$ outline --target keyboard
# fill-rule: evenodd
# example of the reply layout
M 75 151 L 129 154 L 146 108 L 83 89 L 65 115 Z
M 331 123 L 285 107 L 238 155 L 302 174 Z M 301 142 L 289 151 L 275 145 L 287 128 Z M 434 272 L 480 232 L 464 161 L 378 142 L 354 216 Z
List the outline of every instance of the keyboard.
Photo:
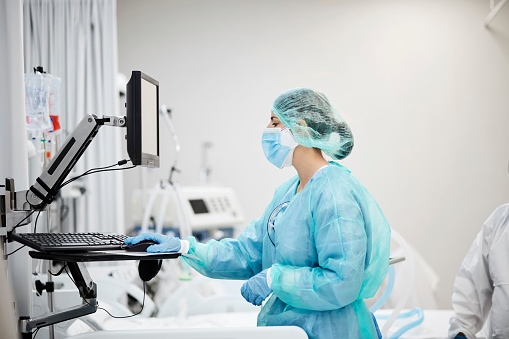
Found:
M 125 240 L 129 236 L 117 234 L 87 233 L 11 233 L 9 236 L 11 240 L 16 241 L 42 252 L 60 252 L 79 251 L 112 250 L 118 250 L 123 249 Z

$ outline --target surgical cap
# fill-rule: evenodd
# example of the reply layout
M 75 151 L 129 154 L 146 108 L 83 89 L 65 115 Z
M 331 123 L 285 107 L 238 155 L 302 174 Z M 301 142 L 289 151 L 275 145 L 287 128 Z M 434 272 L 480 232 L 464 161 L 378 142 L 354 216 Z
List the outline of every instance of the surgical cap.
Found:
M 279 120 L 287 127 L 291 129 L 296 140 L 299 144 L 308 147 L 319 148 L 335 160 L 340 160 L 346 157 L 351 153 L 354 143 L 353 136 L 349 127 L 339 113 L 332 105 L 324 94 L 308 88 L 295 88 L 284 92 L 278 96 L 273 105 L 272 110 Z

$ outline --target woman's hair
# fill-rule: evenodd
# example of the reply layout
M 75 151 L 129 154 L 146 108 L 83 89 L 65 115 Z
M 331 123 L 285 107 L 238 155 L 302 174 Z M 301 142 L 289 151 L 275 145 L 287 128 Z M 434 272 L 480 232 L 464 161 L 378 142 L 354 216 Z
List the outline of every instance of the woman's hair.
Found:
M 319 148 L 334 159 L 339 160 L 343 159 L 351 153 L 354 143 L 352 134 L 348 125 L 332 105 L 324 94 L 308 88 L 296 88 L 284 92 L 278 96 L 273 105 L 272 111 L 285 126 L 291 129 L 296 139 L 299 144 L 308 147 Z

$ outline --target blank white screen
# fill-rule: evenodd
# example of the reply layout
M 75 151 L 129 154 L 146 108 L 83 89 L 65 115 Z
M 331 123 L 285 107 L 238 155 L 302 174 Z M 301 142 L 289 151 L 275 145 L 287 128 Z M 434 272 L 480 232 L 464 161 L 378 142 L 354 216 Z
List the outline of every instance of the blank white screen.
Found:
M 157 141 L 158 132 L 157 119 L 158 115 L 157 98 L 157 87 L 151 83 L 142 78 L 141 85 L 141 93 L 142 119 L 141 123 L 142 127 L 142 153 L 156 155 L 158 150 L 157 147 L 158 139 Z

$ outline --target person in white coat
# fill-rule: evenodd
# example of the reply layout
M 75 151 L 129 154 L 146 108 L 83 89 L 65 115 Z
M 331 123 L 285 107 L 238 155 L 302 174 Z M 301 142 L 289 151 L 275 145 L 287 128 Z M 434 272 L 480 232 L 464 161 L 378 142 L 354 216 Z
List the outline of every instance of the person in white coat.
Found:
M 509 338 L 509 204 L 498 207 L 491 215 L 484 224 L 463 261 L 455 280 L 452 301 L 452 305 L 455 313 L 450 320 L 449 338 L 476 338 L 476 334 L 481 330 L 487 321 L 487 338 Z

